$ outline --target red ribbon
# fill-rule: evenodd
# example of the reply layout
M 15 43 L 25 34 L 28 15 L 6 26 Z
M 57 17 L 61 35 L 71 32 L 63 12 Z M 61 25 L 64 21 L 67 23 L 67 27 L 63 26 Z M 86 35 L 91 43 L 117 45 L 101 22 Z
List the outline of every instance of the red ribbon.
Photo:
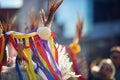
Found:
M 69 53 L 71 57 L 73 64 L 73 68 L 76 74 L 76 75 L 80 75 L 80 73 L 78 69 L 77 61 L 76 54 L 73 53 L 70 49 L 71 48 L 67 48 L 67 50 Z M 81 77 L 78 77 L 78 80 L 86 80 L 83 76 L 79 76 Z
M 18 44 L 15 44 L 15 43 L 12 37 L 10 36 L 9 35 L 9 39 L 11 43 L 17 52 L 18 51 L 17 47 L 18 49 Z M 24 55 L 24 57 L 27 63 L 29 61 L 27 59 Z M 29 48 L 29 46 L 23 46 L 23 48 Z
M 2 54 L 4 53 L 4 47 L 2 51 L 3 38 L 1 36 L 0 41 L 0 55 L 2 55 L 2 57 L 1 58 L 4 56 Z M 1 74 L 2 68 L 3 62 L 2 64 L 2 60 L 1 60 L 0 65 L 0 76 Z
M 53 32 L 51 32 L 51 37 L 52 35 L 54 39 L 55 38 L 57 37 L 55 33 Z
M 54 77 L 55 79 L 56 80 L 60 80 L 60 79 L 56 73 L 53 69 L 52 66 L 51 66 L 46 53 L 42 44 L 40 41 L 40 37 L 37 35 L 36 35 L 32 38 L 34 38 L 34 42 L 36 47 L 39 52 L 39 53 L 46 62 L 50 71 Z

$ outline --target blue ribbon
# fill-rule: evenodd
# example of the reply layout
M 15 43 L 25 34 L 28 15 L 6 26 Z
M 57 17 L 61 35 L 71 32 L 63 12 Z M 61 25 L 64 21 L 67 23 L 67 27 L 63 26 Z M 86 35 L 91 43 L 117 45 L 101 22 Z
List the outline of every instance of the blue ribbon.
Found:
M 55 61 L 49 48 L 47 44 L 47 41 L 43 40 L 41 40 L 43 43 L 43 45 L 48 52 L 53 63 L 56 69 L 56 72 L 59 76 L 63 76 L 62 75 L 58 67 L 57 66 L 56 62 Z
M 26 45 L 25 40 L 25 38 L 22 38 L 22 42 L 24 46 Z
M 19 60 L 18 55 L 16 58 L 16 70 L 19 76 L 19 80 L 23 80 L 23 77 L 21 72 L 19 68 L 18 62 Z
M 14 38 L 15 43 L 18 44 L 18 42 L 16 38 Z
M 29 39 L 33 49 L 34 51 L 32 52 L 36 54 L 34 54 L 35 59 L 34 59 L 37 64 L 37 68 L 39 68 L 43 70 L 44 70 L 44 71 L 47 75 L 50 80 L 55 80 L 53 76 L 45 67 L 41 61 L 39 57 L 36 49 L 33 42 L 32 38 L 30 37 Z M 37 70 L 36 68 L 35 72 Z M 38 62 L 37 63 L 37 61 L 38 61 Z

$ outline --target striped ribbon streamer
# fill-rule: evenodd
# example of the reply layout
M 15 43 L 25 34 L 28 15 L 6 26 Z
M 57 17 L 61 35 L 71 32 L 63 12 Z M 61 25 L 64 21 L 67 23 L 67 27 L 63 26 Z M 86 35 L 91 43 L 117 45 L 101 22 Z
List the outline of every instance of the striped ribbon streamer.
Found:
M 18 53 L 18 46 L 19 40 L 15 38 L 12 38 L 12 36 L 10 34 L 9 37 L 10 42 Z M 28 63 L 28 61 L 25 54 L 23 53 L 25 59 Z M 26 48 L 29 48 L 29 46 L 23 46 L 24 50 Z
M 41 42 L 40 41 L 40 37 L 37 35 L 36 35 L 33 37 L 35 42 L 34 42 L 37 49 L 40 54 L 46 62 L 48 66 L 50 71 L 56 80 L 60 80 L 60 79 L 56 73 L 53 69 L 52 66 L 51 66 L 48 58 L 44 48 Z
M 32 38 L 30 37 L 31 48 L 34 56 L 35 62 L 37 63 L 37 67 L 39 63 L 39 65 L 38 69 L 40 66 L 40 69 L 44 69 L 43 70 L 47 76 L 49 78 L 47 79 L 54 80 L 54 78 L 51 73 L 47 70 L 47 67 L 46 69 L 43 63 L 42 63 L 39 57 L 36 49 L 33 42 Z
M 29 40 L 27 40 L 29 37 L 31 37 L 36 34 L 32 34 L 32 35 L 28 34 L 26 36 L 25 34 L 23 36 L 22 35 L 19 35 L 19 36 L 18 35 L 13 35 L 14 38 L 14 40 L 16 37 L 18 40 L 19 38 L 25 38 L 27 41 L 23 43 L 26 43 L 27 46 L 29 45 L 27 45 L 29 43 Z M 53 77 L 50 78 L 53 79 Z M 48 72 L 46 72 L 48 74 Z M 26 38 L 27 38 L 27 39 Z M 22 39 L 23 40 L 23 39 Z M 47 70 L 46 70 L 47 71 Z
M 44 43 L 43 44 L 46 50 L 47 50 L 51 60 L 52 64 L 50 65 L 53 65 L 56 70 L 56 72 L 59 76 L 60 78 L 62 75 L 58 66 L 54 59 L 50 50 L 48 46 L 47 41 L 43 40 L 40 41 Z
M 28 46 L 30 44 L 27 42 L 25 42 L 27 46 L 23 46 L 24 50 L 23 48 L 23 54 L 28 63 L 26 63 L 27 68 L 26 68 L 28 75 L 30 79 L 31 80 L 37 80 L 34 70 L 34 66 L 32 65 L 32 61 L 30 55 L 30 50 Z M 10 34 L 9 39 L 10 41 L 16 50 L 17 52 L 17 49 L 18 45 L 14 42 L 16 42 L 23 38 L 27 39 L 26 41 L 28 41 L 28 38 L 30 36 L 26 35 L 27 36 L 23 35 L 25 36 L 19 35 L 21 36 L 16 35 L 12 36 L 14 35 L 11 36 Z
M 31 57 L 30 53 L 30 49 L 24 49 L 23 52 L 26 53 L 28 61 L 30 62 L 26 63 L 26 67 L 28 75 L 30 79 L 31 80 L 37 80 L 36 74 L 35 74 L 34 70 L 34 66 L 33 66 Z
M 52 53 L 52 55 L 55 61 L 57 62 L 57 59 L 54 46 L 53 37 L 51 36 L 48 42 L 49 42 L 51 51 Z
M 57 64 L 58 64 L 58 52 L 56 46 L 55 46 L 53 37 L 51 35 L 49 42 L 48 40 L 49 43 L 47 44 L 50 44 L 50 48 L 53 56 Z
M 18 55 L 16 58 L 16 70 L 19 76 L 19 79 L 22 80 L 23 80 L 23 77 L 21 71 L 20 71 L 18 62 L 19 60 Z M 16 38 L 14 39 L 16 44 L 18 44 L 19 43 Z

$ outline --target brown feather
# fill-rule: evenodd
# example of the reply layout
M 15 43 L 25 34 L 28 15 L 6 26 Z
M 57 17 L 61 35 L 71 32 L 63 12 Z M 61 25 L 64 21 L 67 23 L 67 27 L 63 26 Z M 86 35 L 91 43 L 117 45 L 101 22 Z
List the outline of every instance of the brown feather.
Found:
M 79 43 L 80 40 L 82 36 L 82 30 L 83 24 L 83 20 L 80 20 L 80 18 L 78 14 L 78 19 L 76 25 L 76 31 L 75 35 L 73 39 L 73 43 Z
M 51 28 L 51 26 L 55 13 L 64 0 L 61 0 L 61 1 L 57 3 L 57 1 L 55 0 L 51 1 L 53 0 L 50 0 L 50 6 L 49 4 L 48 15 L 46 19 L 45 13 L 43 9 L 41 11 L 41 16 L 44 26 L 46 26 L 50 28 Z

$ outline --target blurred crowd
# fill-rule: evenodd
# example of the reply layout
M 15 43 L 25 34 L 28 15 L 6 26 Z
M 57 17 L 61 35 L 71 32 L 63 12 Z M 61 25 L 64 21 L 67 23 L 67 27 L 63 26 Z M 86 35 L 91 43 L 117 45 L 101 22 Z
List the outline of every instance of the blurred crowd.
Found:
M 112 48 L 111 47 L 111 52 L 109 56 L 109 58 L 102 59 L 97 63 L 93 64 L 95 65 L 91 67 L 91 76 L 90 74 L 89 80 L 120 80 L 120 46 L 116 46 Z

